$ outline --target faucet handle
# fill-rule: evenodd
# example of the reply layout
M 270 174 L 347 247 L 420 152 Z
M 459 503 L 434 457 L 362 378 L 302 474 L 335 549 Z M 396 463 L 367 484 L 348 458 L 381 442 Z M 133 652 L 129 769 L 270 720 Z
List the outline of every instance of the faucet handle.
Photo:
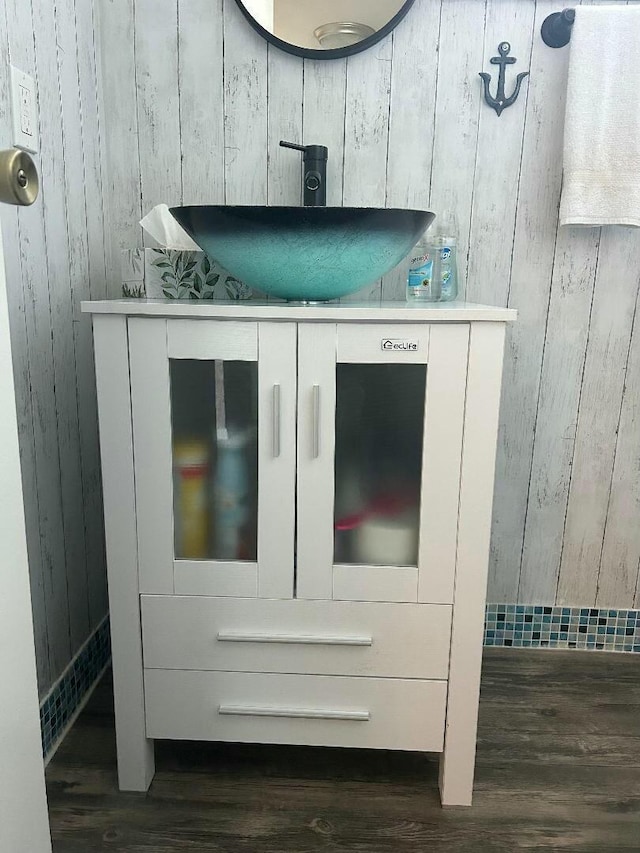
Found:
M 281 140 L 279 146 L 300 151 L 304 153 L 305 157 L 303 158 L 305 162 L 310 159 L 324 161 L 328 160 L 328 149 L 326 146 L 316 145 L 302 145 Z
M 307 146 L 281 140 L 279 144 L 282 147 L 288 148 L 301 151 L 306 152 Z

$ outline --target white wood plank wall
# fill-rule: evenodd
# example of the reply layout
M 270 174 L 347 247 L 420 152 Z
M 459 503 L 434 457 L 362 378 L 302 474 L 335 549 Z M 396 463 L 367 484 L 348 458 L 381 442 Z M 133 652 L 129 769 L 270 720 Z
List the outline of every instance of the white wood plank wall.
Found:
M 11 146 L 8 71 L 9 61 L 37 78 L 41 151 L 36 157 L 41 179 L 41 196 L 33 207 L 20 209 L 3 206 L 0 211 L 4 240 L 20 439 L 39 688 L 43 695 L 105 615 L 107 606 L 91 327 L 89 319 L 79 313 L 79 299 L 106 294 L 105 223 L 101 137 L 104 127 L 100 110 L 96 30 L 93 4 L 88 0 L 31 0 L 5 0 L 0 6 L 0 148 Z
M 102 13 L 110 205 L 113 215 L 111 252 L 137 245 L 136 216 L 157 202 L 298 203 L 300 166 L 294 153 L 277 148 L 280 137 L 329 145 L 328 200 L 335 205 L 432 206 L 433 211 L 457 214 L 463 291 L 471 299 L 518 307 L 521 321 L 508 332 L 493 528 L 489 601 L 639 607 L 638 570 L 640 558 L 640 319 L 636 322 L 640 257 L 640 233 L 631 229 L 557 229 L 567 51 L 547 49 L 538 35 L 542 19 L 562 6 L 555 0 L 419 0 L 392 36 L 365 53 L 328 63 L 290 57 L 265 44 L 242 19 L 233 0 L 98 0 Z M 509 71 L 508 88 L 516 72 L 532 69 L 517 103 L 499 118 L 482 102 L 479 70 L 496 71 L 488 62 L 502 40 L 508 40 L 519 63 Z M 403 272 L 396 271 L 369 289 L 369 298 L 404 298 Z M 117 285 L 117 264 L 111 263 L 112 288 Z

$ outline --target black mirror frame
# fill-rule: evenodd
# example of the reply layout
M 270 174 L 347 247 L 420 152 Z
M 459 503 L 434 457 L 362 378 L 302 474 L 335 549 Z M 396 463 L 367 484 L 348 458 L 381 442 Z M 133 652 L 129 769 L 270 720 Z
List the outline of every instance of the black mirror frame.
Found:
M 316 50 L 311 48 L 300 47 L 280 39 L 260 25 L 247 9 L 241 0 L 236 0 L 237 5 L 245 18 L 257 33 L 270 43 L 288 53 L 310 59 L 326 60 L 343 58 L 366 50 L 387 36 L 407 14 L 416 0 L 405 0 L 404 4 L 388 23 L 373 34 L 360 41 L 342 48 Z

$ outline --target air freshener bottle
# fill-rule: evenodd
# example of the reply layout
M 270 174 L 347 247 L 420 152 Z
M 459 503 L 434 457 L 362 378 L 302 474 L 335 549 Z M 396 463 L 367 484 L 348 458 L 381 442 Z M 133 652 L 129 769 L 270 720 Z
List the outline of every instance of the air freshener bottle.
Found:
M 437 301 L 439 297 L 438 289 L 435 285 L 434 274 L 434 263 L 433 250 L 425 232 L 409 254 L 409 265 L 407 281 L 407 301 Z

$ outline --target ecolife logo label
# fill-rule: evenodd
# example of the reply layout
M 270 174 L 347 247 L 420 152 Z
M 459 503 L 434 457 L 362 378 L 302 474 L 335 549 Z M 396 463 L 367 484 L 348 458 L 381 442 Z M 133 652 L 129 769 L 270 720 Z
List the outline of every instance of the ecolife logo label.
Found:
M 381 349 L 385 351 L 401 351 L 405 352 L 410 351 L 417 351 L 419 348 L 419 342 L 414 340 L 394 339 L 382 339 L 381 344 Z

